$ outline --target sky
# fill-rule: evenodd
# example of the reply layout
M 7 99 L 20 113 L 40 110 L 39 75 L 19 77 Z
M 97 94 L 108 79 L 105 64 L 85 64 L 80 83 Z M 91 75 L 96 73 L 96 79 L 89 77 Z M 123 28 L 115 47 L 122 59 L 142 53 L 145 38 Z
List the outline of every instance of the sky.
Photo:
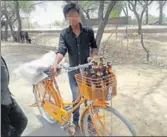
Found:
M 49 24 L 55 21 L 56 20 L 63 21 L 64 17 L 63 13 L 62 8 L 63 1 L 44 1 L 45 4 L 43 5 L 38 5 L 36 6 L 36 10 L 31 13 L 31 21 L 34 22 L 38 22 L 38 24 L 42 25 Z M 159 14 L 158 5 L 154 4 L 156 3 L 154 1 L 149 8 L 149 14 L 156 16 L 160 15 Z M 167 3 L 164 9 L 164 13 L 167 17 Z M 129 12 L 130 16 L 132 16 L 133 19 L 134 17 L 134 16 L 132 12 Z M 121 15 L 124 16 L 123 12 Z
M 34 22 L 39 22 L 37 23 L 41 25 L 45 24 L 48 24 L 54 22 L 56 20 L 62 21 L 64 18 L 64 16 L 62 10 L 62 6 L 61 6 L 63 1 L 51 1 L 47 2 L 43 2 L 45 3 L 44 7 L 43 5 L 36 6 L 36 10 L 31 13 L 31 21 Z

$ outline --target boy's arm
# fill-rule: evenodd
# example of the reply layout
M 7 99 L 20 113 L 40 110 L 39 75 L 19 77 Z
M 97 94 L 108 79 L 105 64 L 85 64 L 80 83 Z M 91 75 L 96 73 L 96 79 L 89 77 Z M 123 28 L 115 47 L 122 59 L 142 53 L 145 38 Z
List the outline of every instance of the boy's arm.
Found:
M 67 48 L 65 43 L 65 39 L 63 34 L 63 30 L 60 34 L 59 41 L 59 45 L 56 57 L 55 61 L 55 65 L 57 65 L 61 62 L 67 51 Z

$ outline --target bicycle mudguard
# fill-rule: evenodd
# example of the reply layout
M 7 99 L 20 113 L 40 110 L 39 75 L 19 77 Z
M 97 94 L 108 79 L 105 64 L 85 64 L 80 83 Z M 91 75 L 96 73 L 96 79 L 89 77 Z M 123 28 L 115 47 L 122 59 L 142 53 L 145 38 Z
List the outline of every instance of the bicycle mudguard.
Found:
M 62 124 L 67 121 L 69 120 L 69 116 L 67 111 L 62 108 L 59 107 L 54 104 L 52 104 L 49 102 L 45 101 L 44 105 L 43 103 L 43 108 L 45 109 L 47 113 L 57 120 L 58 122 Z

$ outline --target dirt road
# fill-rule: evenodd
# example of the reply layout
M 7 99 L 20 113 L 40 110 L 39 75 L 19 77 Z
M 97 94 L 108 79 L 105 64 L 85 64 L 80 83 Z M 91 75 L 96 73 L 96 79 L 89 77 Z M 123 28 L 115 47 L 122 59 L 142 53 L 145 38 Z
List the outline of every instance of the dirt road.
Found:
M 121 65 L 113 67 L 117 70 L 116 71 L 118 83 L 118 92 L 117 96 L 113 100 L 113 107 L 115 108 L 129 120 L 133 125 L 138 135 L 143 136 L 157 135 L 162 136 L 167 135 L 167 91 L 167 69 L 162 69 L 154 67 L 147 65 Z M 21 79 L 17 79 L 11 74 L 10 84 L 10 88 L 15 97 L 23 109 L 27 116 L 29 121 L 28 126 L 23 135 L 32 136 L 38 135 L 39 136 L 62 136 L 66 134 L 62 131 L 61 132 L 59 125 L 50 125 L 41 118 L 37 109 L 28 107 L 28 105 L 34 103 L 34 98 L 32 92 L 32 87 L 25 81 Z M 8 64 L 10 72 L 11 73 L 14 68 L 18 67 L 18 65 L 23 63 L 37 58 L 45 53 L 50 50 L 54 50 L 54 48 L 36 46 L 34 45 L 27 45 L 9 44 L 2 44 L 1 51 Z M 71 94 L 69 88 L 68 81 L 66 75 L 63 75 L 61 81 L 63 90 L 62 94 L 65 99 L 71 98 Z

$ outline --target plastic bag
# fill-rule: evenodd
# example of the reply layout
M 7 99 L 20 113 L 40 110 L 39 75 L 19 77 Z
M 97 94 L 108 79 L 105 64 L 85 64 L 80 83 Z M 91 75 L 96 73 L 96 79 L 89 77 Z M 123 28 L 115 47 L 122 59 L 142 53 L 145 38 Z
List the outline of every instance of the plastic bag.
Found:
M 28 81 L 29 83 L 34 84 L 38 83 L 38 82 L 47 77 L 47 75 L 43 72 L 49 70 L 49 68 L 53 65 L 55 61 L 56 55 L 53 51 L 51 51 L 45 54 L 40 58 L 23 64 L 19 66 L 19 67 L 14 70 L 14 73 L 16 77 L 19 77 L 24 79 Z

